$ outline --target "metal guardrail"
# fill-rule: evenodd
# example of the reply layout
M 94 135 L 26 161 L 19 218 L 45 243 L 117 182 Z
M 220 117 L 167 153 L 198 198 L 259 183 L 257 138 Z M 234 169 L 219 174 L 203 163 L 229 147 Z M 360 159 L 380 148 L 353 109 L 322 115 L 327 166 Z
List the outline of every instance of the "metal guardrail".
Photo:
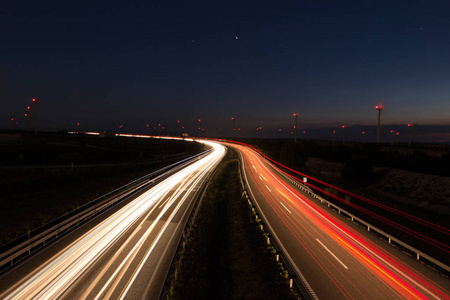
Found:
M 274 231 L 268 222 L 264 214 L 256 201 L 251 189 L 246 187 L 246 182 L 248 185 L 248 181 L 244 171 L 244 164 L 242 163 L 240 168 L 241 178 L 241 183 L 244 189 L 244 193 L 250 206 L 256 206 L 256 212 L 254 208 L 257 220 L 259 214 L 264 223 L 260 225 L 262 230 L 265 224 L 269 236 L 267 240 L 268 245 L 272 241 L 272 244 L 277 251 L 277 262 L 280 258 L 290 275 L 290 287 L 292 288 L 294 282 L 297 288 L 305 299 L 318 299 L 316 295 L 301 272 L 297 267 L 278 238 Z M 416 254 L 416 259 L 419 260 L 422 258 L 450 273 L 450 267 L 434 258 L 404 242 L 397 238 L 365 221 L 342 208 L 319 196 L 314 193 L 311 188 L 304 184 L 300 181 L 293 178 L 279 169 L 270 162 L 268 161 L 276 171 L 297 187 L 315 199 L 338 211 L 338 213 L 347 215 L 353 222 L 356 221 L 366 226 L 368 231 L 372 231 L 387 238 L 389 244 L 395 243 Z M 242 154 L 238 151 L 242 162 L 243 162 Z M 252 194 L 248 195 L 247 190 Z M 243 177 L 246 179 L 244 183 Z
M 181 234 L 177 242 L 177 249 L 171 261 L 170 266 L 167 272 L 165 282 L 163 287 L 160 293 L 159 299 L 166 299 L 166 296 L 170 287 L 170 280 L 172 275 L 176 269 L 176 265 L 180 257 L 179 257 L 181 252 L 185 247 L 189 232 L 191 231 L 194 224 L 198 208 L 201 204 L 205 192 L 210 182 L 210 180 L 217 171 L 220 164 L 219 163 L 206 177 L 202 183 L 200 188 L 195 192 L 194 200 L 188 216 Z
M 68 217 L 49 228 L 45 230 L 45 225 L 28 234 L 28 238 L 25 241 L 18 244 L 14 242 L 24 237 L 23 236 L 4 245 L 0 248 L 2 252 L 0 255 L 0 268 L 4 268 L 7 263 L 11 266 L 25 256 L 29 255 L 37 248 L 41 248 L 45 245 L 47 241 L 57 238 L 61 232 L 68 232 L 69 229 L 92 217 L 98 213 L 126 198 L 140 191 L 149 185 L 159 181 L 189 164 L 200 159 L 209 153 L 212 150 L 210 149 L 201 153 L 170 165 L 144 176 L 129 183 L 98 198 L 93 200 L 77 209 L 81 211 L 72 216 Z M 54 223 L 55 221 L 49 222 Z
M 242 154 L 239 150 L 238 152 L 240 157 L 240 178 L 241 184 L 244 190 L 244 195 L 252 209 L 256 214 L 256 220 L 260 215 L 263 222 L 260 229 L 268 231 L 267 243 L 275 248 L 277 261 L 281 260 L 284 266 L 287 270 L 289 274 L 289 284 L 290 288 L 294 288 L 294 284 L 304 299 L 312 300 L 313 299 L 319 299 L 304 276 L 298 268 L 289 254 L 281 242 L 273 229 L 256 201 L 252 191 L 248 186 L 248 180 L 244 170 L 244 166 Z M 267 229 L 263 229 L 265 225 Z M 245 178 L 245 181 L 242 179 Z
M 300 292 L 304 299 L 312 300 L 313 299 L 318 299 L 314 292 L 307 282 L 301 271 L 296 266 L 284 247 L 279 240 L 270 225 L 266 220 L 264 215 L 257 204 L 257 203 L 251 200 L 247 193 L 247 189 L 243 179 L 245 175 L 243 172 L 243 163 L 240 162 L 239 174 L 241 184 L 244 190 L 244 193 L 250 205 L 256 206 L 252 203 L 256 203 L 257 209 L 256 216 L 258 219 L 258 214 L 262 216 L 266 225 L 269 230 L 269 236 L 273 237 L 272 240 L 268 239 L 268 243 L 272 245 L 277 251 L 277 261 L 281 260 L 290 275 L 290 287 L 293 288 L 293 284 L 295 283 L 297 290 Z M 217 170 L 217 167 L 209 176 L 202 187 L 198 192 L 197 197 L 187 221 L 182 235 L 180 236 L 178 244 L 178 250 L 171 263 L 171 272 L 174 272 L 175 265 L 179 251 L 183 249 L 185 245 L 187 234 L 191 228 L 195 218 L 195 213 L 200 204 L 210 179 Z M 165 296 L 169 287 L 169 276 L 167 276 L 164 287 L 160 295 L 160 299 L 165 299 Z M 242 154 L 238 151 L 242 162 Z M 247 179 L 245 176 L 245 180 L 247 183 Z
M 362 224 L 367 227 L 367 231 L 373 231 L 386 238 L 389 244 L 393 242 L 399 245 L 408 250 L 416 255 L 416 259 L 419 260 L 423 258 L 435 265 L 450 273 L 450 267 L 436 259 L 417 249 L 384 231 L 358 217 L 344 209 L 321 197 L 317 195 L 306 185 L 292 177 L 283 172 L 275 166 L 273 166 L 276 171 L 296 186 L 312 197 L 318 200 L 322 203 L 324 203 L 329 207 L 333 208 L 338 211 L 339 214 L 344 214 L 350 218 L 352 222 L 356 221 Z

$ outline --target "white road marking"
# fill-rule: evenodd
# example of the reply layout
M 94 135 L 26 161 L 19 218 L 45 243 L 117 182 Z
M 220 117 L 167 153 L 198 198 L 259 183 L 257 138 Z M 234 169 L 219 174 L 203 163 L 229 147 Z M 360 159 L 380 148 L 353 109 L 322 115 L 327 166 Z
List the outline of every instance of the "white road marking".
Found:
M 332 253 L 320 240 L 316 238 L 317 241 L 332 255 L 345 269 L 349 269 L 348 268 L 342 261 L 337 258 L 337 256 Z
M 290 210 L 280 201 L 280 204 L 291 214 L 292 214 Z

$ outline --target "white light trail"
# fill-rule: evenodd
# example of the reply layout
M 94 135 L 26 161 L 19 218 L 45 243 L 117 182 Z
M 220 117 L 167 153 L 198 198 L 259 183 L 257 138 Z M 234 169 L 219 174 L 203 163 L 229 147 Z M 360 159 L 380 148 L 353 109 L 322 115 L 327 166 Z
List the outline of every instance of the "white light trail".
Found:
M 116 271 L 108 280 L 106 285 L 98 294 L 99 298 L 112 282 L 117 282 L 112 286 L 116 286 L 119 280 L 116 276 L 124 273 L 121 268 L 130 264 L 130 260 L 136 256 L 137 249 L 143 244 L 163 215 L 170 209 L 173 204 L 177 203 L 166 224 L 159 232 L 156 238 L 135 271 L 122 295 L 126 294 L 146 260 L 149 256 L 170 222 L 193 190 L 218 163 L 225 153 L 225 148 L 219 144 L 205 141 L 201 141 L 215 149 L 210 154 L 165 179 L 102 222 L 45 263 L 28 276 L 0 296 L 1 299 L 29 299 L 33 298 L 46 299 L 53 299 L 62 295 L 102 254 L 143 216 L 150 213 L 160 205 L 164 204 L 162 211 L 145 232 L 131 251 L 119 265 Z M 165 199 L 168 193 L 174 189 L 178 189 L 169 199 Z M 132 234 L 134 234 L 139 230 L 135 230 Z

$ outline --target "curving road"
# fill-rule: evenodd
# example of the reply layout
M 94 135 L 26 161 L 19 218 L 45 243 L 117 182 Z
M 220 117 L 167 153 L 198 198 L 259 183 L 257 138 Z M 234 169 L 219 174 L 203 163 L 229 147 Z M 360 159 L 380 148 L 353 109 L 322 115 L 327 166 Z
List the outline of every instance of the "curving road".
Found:
M 207 143 L 215 149 L 202 159 L 188 166 L 162 181 L 98 224 L 88 223 L 92 228 L 41 264 L 37 264 L 27 275 L 22 275 L 29 265 L 33 265 L 33 259 L 26 263 L 1 279 L 0 290 L 0 299 L 158 299 L 183 228 L 198 190 L 208 176 L 215 168 L 225 153 L 225 148 L 217 143 Z
M 277 170 L 254 151 L 244 146 L 233 144 L 226 144 L 240 151 L 248 190 L 266 221 L 296 267 L 298 274 L 314 299 L 450 299 L 450 281 L 372 235 L 365 230 L 346 220 L 344 216 L 334 213 L 317 204 L 289 183 Z

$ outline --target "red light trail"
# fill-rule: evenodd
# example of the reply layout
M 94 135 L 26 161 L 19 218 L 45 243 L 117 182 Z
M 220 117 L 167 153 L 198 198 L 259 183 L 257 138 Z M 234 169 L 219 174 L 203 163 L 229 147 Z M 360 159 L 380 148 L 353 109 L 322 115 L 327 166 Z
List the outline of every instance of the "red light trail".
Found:
M 398 258 L 384 247 L 380 246 L 373 238 L 365 236 L 316 204 L 288 183 L 283 181 L 271 165 L 262 159 L 259 152 L 244 145 L 228 144 L 241 152 L 249 190 L 265 219 L 270 225 L 278 238 L 297 265 L 314 291 L 316 297 L 325 298 L 367 298 L 372 299 L 388 297 L 414 299 L 448 299 L 448 283 L 446 288 L 441 286 L 409 265 L 405 263 L 403 258 Z M 381 219 L 392 226 L 396 225 L 392 221 Z M 269 161 L 276 162 L 262 155 Z

